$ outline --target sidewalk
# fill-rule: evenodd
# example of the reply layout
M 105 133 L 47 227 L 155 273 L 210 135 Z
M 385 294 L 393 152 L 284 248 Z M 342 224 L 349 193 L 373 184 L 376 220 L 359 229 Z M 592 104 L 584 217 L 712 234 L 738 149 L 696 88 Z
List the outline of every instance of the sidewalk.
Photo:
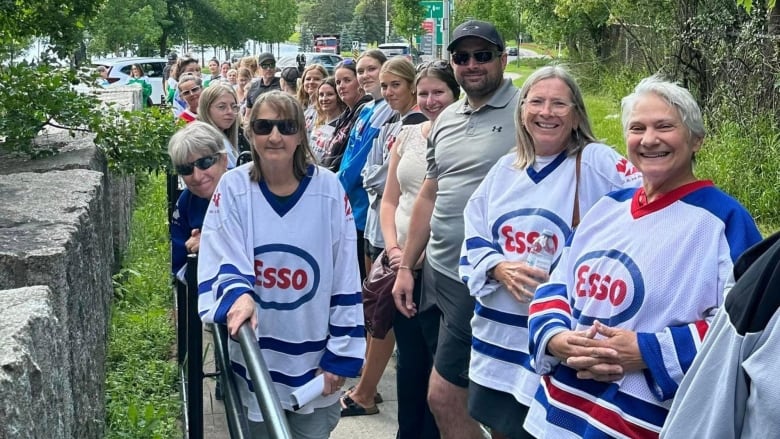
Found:
M 334 439 L 394 439 L 397 428 L 397 408 L 395 358 L 393 357 L 389 362 L 378 388 L 383 398 L 384 402 L 378 405 L 380 412 L 375 415 L 342 418 L 330 437 Z M 215 400 L 215 379 L 205 379 L 203 395 L 204 427 L 204 438 L 211 439 L 230 439 L 222 401 Z M 203 336 L 204 354 L 204 371 L 213 371 L 214 367 L 212 339 L 211 334 L 204 331 Z M 348 379 L 344 387 L 349 388 L 357 383 L 358 379 Z

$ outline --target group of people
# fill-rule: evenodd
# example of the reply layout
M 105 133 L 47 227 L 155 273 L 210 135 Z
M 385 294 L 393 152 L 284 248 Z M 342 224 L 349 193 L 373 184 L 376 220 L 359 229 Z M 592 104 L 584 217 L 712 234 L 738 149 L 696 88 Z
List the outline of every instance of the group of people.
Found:
M 389 59 L 375 49 L 337 64 L 332 77 L 318 64 L 303 68 L 295 94 L 275 90 L 270 53 L 257 58 L 264 76 L 249 87 L 243 122 L 239 94 L 228 85 L 203 88 L 197 77 L 178 76 L 180 92 L 197 119 L 175 134 L 168 145 L 174 168 L 187 185 L 172 219 L 173 272 L 180 272 L 187 253 L 198 252 L 199 312 L 204 322 L 224 324 L 233 336 L 244 322 L 252 325 L 295 438 L 327 438 L 341 417 L 378 413 L 377 386 L 393 350 L 397 346 L 398 438 L 482 438 L 485 425 L 493 438 L 558 437 L 658 437 L 673 403 L 682 413 L 697 409 L 680 393 L 712 378 L 692 376 L 692 364 L 712 346 L 702 340 L 719 310 L 734 297 L 734 263 L 761 238 L 750 214 L 738 202 L 692 172 L 705 135 L 701 111 L 689 91 L 656 75 L 643 79 L 622 102 L 622 120 L 628 158 L 599 142 L 591 127 L 582 93 L 572 75 L 563 66 L 540 67 L 519 89 L 503 76 L 507 60 L 504 40 L 492 24 L 471 19 L 455 28 L 448 48 L 451 60 L 414 65 L 401 56 Z M 365 333 L 360 281 L 383 254 L 396 274 L 393 296 L 398 311 L 390 334 L 381 339 Z M 255 437 L 267 437 L 240 347 L 230 341 L 231 362 Z M 294 411 L 290 393 L 320 375 L 325 379 L 321 396 Z M 526 262 L 542 232 L 548 234 L 553 261 L 551 273 Z M 234 161 L 236 125 L 243 125 L 252 161 L 238 167 Z M 355 388 L 342 389 L 346 378 L 361 375 Z

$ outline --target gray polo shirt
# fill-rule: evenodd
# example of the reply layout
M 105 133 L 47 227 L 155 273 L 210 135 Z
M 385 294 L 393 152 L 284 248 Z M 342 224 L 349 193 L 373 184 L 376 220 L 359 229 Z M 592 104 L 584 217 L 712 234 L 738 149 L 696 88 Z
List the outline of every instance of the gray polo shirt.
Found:
M 437 179 L 438 189 L 431 221 L 431 234 L 426 251 L 426 258 L 433 268 L 455 280 L 459 280 L 458 271 L 459 257 L 464 235 L 464 225 L 463 212 L 467 201 L 493 165 L 516 146 L 516 137 L 514 114 L 520 94 L 510 79 L 504 79 L 502 84 L 485 105 L 475 111 L 468 105 L 465 98 L 447 107 L 437 119 L 432 129 L 426 158 L 428 163 L 426 177 Z

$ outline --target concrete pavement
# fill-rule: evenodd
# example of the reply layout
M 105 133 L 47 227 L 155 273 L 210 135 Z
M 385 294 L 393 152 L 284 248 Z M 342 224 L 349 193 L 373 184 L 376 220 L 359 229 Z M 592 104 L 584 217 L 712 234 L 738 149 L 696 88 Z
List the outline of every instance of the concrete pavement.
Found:
M 374 415 L 342 418 L 330 437 L 334 439 L 394 439 L 397 428 L 397 407 L 395 361 L 394 356 L 389 363 L 378 387 L 384 402 L 378 405 L 380 413 Z M 223 402 L 215 399 L 215 379 L 205 379 L 203 395 L 204 425 L 204 439 L 230 439 L 225 414 Z M 211 334 L 203 331 L 204 356 L 204 371 L 213 371 L 214 367 L 212 339 Z M 345 388 L 349 388 L 357 383 L 358 379 L 348 379 Z

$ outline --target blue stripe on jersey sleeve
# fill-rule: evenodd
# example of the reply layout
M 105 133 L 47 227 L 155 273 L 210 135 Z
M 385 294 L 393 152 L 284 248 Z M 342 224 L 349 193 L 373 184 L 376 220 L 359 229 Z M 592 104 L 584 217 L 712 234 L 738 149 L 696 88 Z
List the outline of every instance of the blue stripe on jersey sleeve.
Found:
M 329 333 L 334 337 L 346 337 L 361 338 L 366 336 L 365 327 L 362 325 L 347 327 L 341 326 L 329 325 Z
M 682 369 L 683 373 L 686 373 L 690 367 L 697 353 L 691 331 L 693 325 L 684 325 L 686 326 L 672 327 L 669 328 L 678 360 Z
M 238 298 L 244 294 L 251 294 L 254 300 L 254 294 L 252 294 L 251 290 L 241 289 L 235 288 L 237 289 L 230 290 L 220 301 L 214 316 L 214 322 L 227 325 L 227 313 Z
M 223 264 L 219 269 L 214 277 L 199 282 L 198 289 L 199 294 L 203 294 L 211 291 L 214 283 L 218 281 L 220 275 L 234 275 L 243 277 L 250 286 L 254 284 L 255 278 L 254 274 L 248 275 L 240 272 L 237 267 L 231 264 Z
M 480 302 L 477 302 L 475 306 L 475 314 L 481 317 L 504 324 L 519 327 L 528 328 L 528 317 L 526 316 L 507 313 L 483 306 Z
M 640 333 L 637 333 L 637 341 L 640 352 L 647 367 L 644 373 L 649 388 L 660 401 L 665 401 L 674 397 L 678 387 L 677 384 L 668 373 L 664 362 L 660 344 L 654 333 Z
M 762 239 L 753 219 L 743 206 L 735 199 L 714 186 L 708 186 L 695 191 L 683 197 L 680 201 L 705 209 L 721 220 L 724 224 L 726 239 L 729 244 L 731 260 L 733 264 L 745 250 Z
M 349 294 L 342 294 L 332 295 L 330 299 L 330 307 L 339 306 L 354 306 L 358 304 L 362 303 L 362 293 L 360 292 Z
M 351 357 L 339 356 L 326 349 L 322 358 L 320 361 L 320 367 L 324 370 L 339 376 L 350 377 L 356 377 L 363 365 L 363 359 Z
M 493 250 L 500 252 L 500 247 L 483 238 L 479 237 L 472 237 L 465 240 L 467 250 L 473 250 L 483 248 Z

